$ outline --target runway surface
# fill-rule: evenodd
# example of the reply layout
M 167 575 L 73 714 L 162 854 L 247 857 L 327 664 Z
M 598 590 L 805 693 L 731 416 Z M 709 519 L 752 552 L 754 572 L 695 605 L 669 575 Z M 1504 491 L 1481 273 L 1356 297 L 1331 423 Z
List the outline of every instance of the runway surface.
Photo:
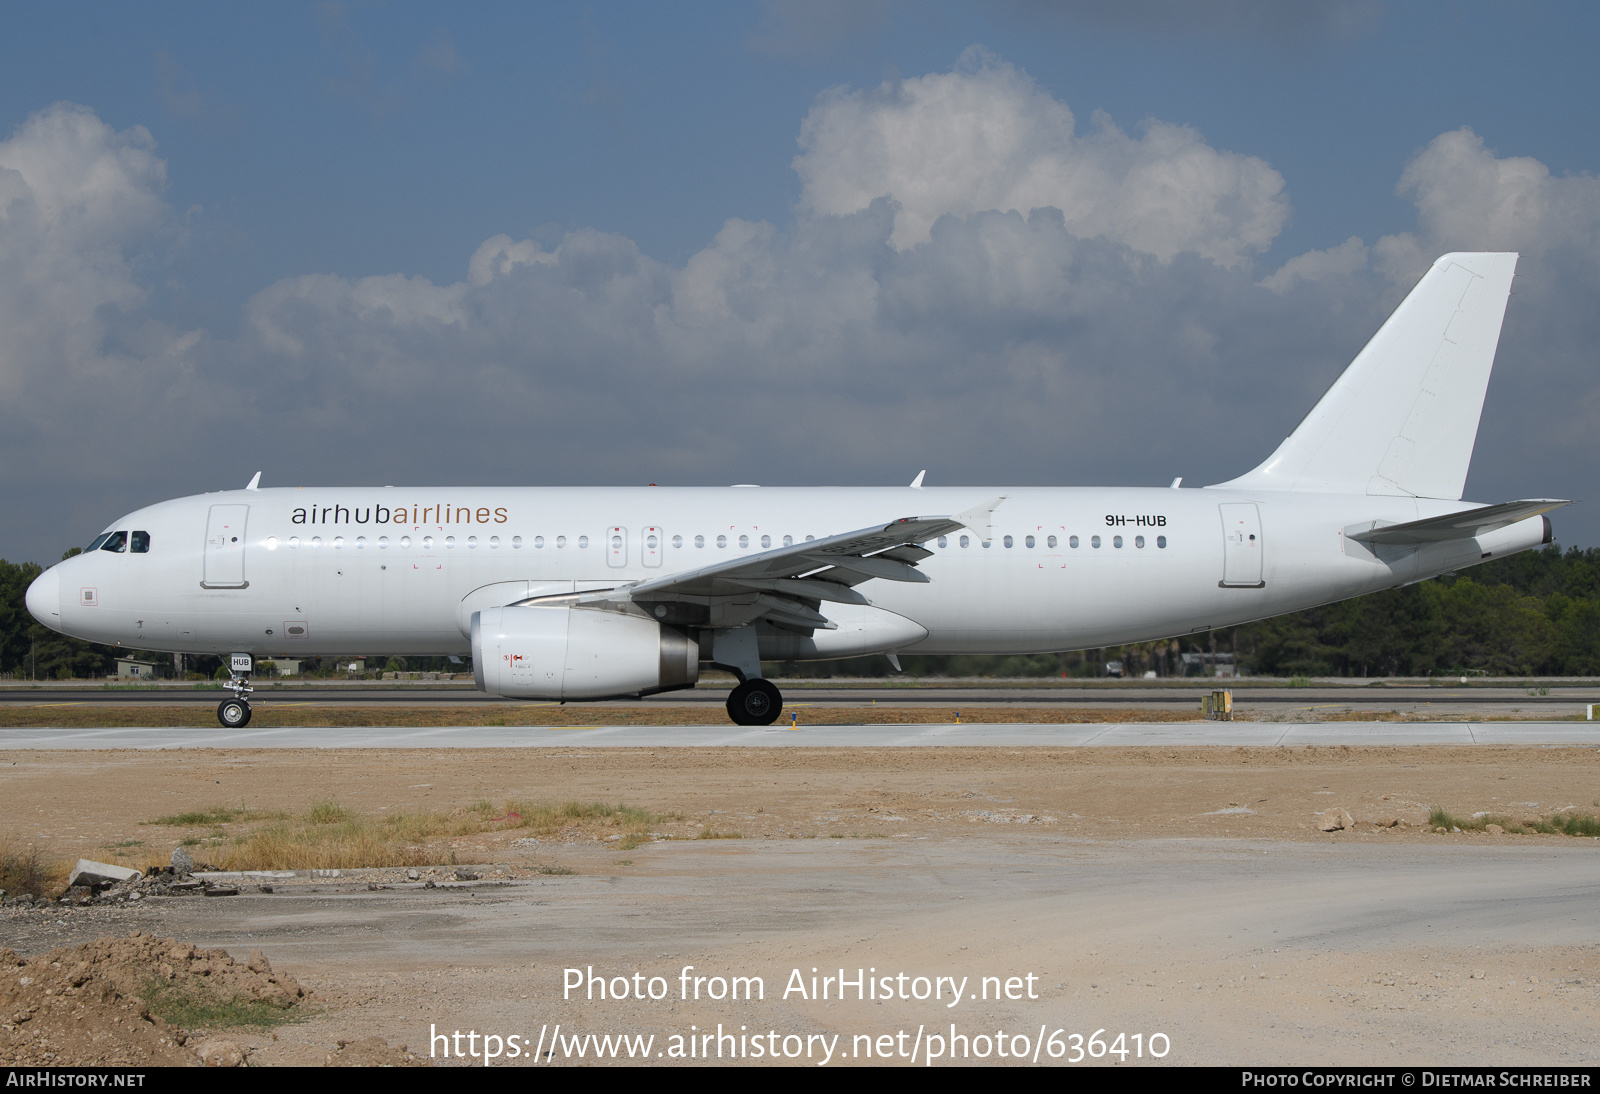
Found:
M 0 729 L 0 750 L 12 749 L 395 748 L 665 748 L 744 747 L 781 748 L 848 747 L 985 747 L 1394 746 L 1437 745 L 1600 746 L 1600 722 L 1442 722 L 1229 723 L 987 724 L 737 727 L 732 725 L 565 727 L 294 727 L 232 730 L 181 728 Z
M 1554 718 L 1585 715 L 1587 705 L 1600 703 L 1600 687 L 1588 682 L 1531 684 L 1523 686 L 1364 682 L 1293 687 L 1214 681 L 1177 684 L 1029 683 L 884 683 L 842 684 L 776 679 L 788 707 L 873 705 L 971 707 L 994 705 L 1120 709 L 1198 710 L 1202 695 L 1216 687 L 1232 687 L 1236 710 L 1292 716 L 1298 713 L 1425 713 L 1442 709 L 1460 711 L 1463 719 L 1504 714 Z M 258 683 L 254 702 L 293 705 L 426 708 L 489 705 L 515 709 L 523 703 L 484 694 L 463 683 L 366 683 L 300 684 Z M 215 687 L 197 689 L 189 685 L 129 686 L 86 684 L 12 685 L 0 687 L 0 706 L 107 705 L 215 705 L 228 693 Z M 605 702 L 608 707 L 668 708 L 703 707 L 709 712 L 722 708 L 730 684 L 713 681 L 694 689 Z

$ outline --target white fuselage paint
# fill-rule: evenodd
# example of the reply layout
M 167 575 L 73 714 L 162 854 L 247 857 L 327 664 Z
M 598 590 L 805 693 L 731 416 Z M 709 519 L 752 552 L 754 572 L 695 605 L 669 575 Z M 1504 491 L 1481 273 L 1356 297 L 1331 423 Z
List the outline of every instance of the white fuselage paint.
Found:
M 1151 640 L 1250 621 L 1409 583 L 1536 545 L 1544 535 L 1537 516 L 1475 540 L 1374 552 L 1344 538 L 1343 529 L 1362 522 L 1400 523 L 1472 508 L 1471 503 L 1388 497 L 1207 489 L 1085 488 L 768 488 L 332 488 L 229 491 L 165 502 L 129 513 L 107 529 L 149 532 L 148 553 L 87 552 L 58 564 L 59 631 L 94 642 L 171 652 L 273 655 L 467 654 L 471 611 L 542 593 L 617 586 L 761 552 L 763 535 L 774 545 L 881 525 L 900 517 L 957 513 L 1003 493 L 986 548 L 971 531 L 926 544 L 935 554 L 920 564 L 930 584 L 873 580 L 859 587 L 875 605 L 918 623 L 928 635 L 901 652 L 939 654 L 1052 652 Z M 1259 514 L 1255 559 L 1225 555 L 1225 514 Z M 241 558 L 207 557 L 207 538 L 242 515 Z M 1259 565 L 1260 585 L 1223 588 L 1243 567 L 1246 580 Z M 658 535 L 660 557 L 645 558 L 645 536 Z M 619 553 L 610 547 L 617 529 L 627 541 Z

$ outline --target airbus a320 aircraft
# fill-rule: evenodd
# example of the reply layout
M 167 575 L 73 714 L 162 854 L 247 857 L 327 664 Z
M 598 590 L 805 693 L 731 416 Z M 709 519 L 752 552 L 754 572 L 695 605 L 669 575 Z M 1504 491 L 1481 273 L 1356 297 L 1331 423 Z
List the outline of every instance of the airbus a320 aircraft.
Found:
M 28 610 L 45 625 L 83 640 L 141 649 L 232 656 L 234 695 L 217 709 L 224 727 L 248 724 L 251 655 L 469 655 L 480 690 L 521 699 L 598 700 L 693 687 L 707 662 L 739 677 L 726 708 L 739 725 L 772 724 L 783 703 L 760 662 L 890 654 L 1026 654 L 1119 645 L 1209 630 L 1404 585 L 1552 541 L 1548 511 L 1567 502 L 1543 499 L 1481 505 L 1460 501 L 1517 258 L 1511 253 L 1451 253 L 1439 259 L 1292 434 L 1258 468 L 1207 488 L 922 488 L 922 475 L 908 488 L 256 488 L 185 498 L 142 508 L 115 521 L 81 553 L 45 571 L 26 592 Z

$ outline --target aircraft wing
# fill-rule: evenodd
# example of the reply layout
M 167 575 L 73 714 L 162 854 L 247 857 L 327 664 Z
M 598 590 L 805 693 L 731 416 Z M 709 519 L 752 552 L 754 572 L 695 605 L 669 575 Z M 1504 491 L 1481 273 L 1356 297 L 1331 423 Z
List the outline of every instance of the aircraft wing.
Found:
M 992 512 L 1005 499 L 1002 495 L 953 516 L 904 517 L 894 521 L 820 539 L 808 540 L 701 568 L 592 592 L 539 597 L 538 601 L 571 600 L 577 603 L 630 603 L 647 609 L 659 619 L 679 615 L 663 607 L 668 604 L 691 605 L 695 625 L 716 630 L 736 628 L 763 619 L 809 636 L 817 629 L 834 630 L 838 626 L 819 611 L 823 601 L 867 606 L 871 602 L 853 587 L 873 579 L 923 583 L 929 580 L 916 565 L 933 554 L 920 544 L 966 527 L 987 540 Z
M 1567 505 L 1571 501 L 1548 499 L 1529 499 L 1481 507 L 1439 517 L 1377 527 L 1357 525 L 1344 530 L 1348 538 L 1371 544 L 1417 545 L 1456 539 L 1467 539 Z
M 727 596 L 755 590 L 774 592 L 784 596 L 862 604 L 868 601 L 852 587 L 873 578 L 924 583 L 930 580 L 916 568 L 917 563 L 933 554 L 919 544 L 966 526 L 954 517 L 904 517 L 891 523 L 809 541 L 639 583 L 627 589 L 634 600 L 671 599 Z

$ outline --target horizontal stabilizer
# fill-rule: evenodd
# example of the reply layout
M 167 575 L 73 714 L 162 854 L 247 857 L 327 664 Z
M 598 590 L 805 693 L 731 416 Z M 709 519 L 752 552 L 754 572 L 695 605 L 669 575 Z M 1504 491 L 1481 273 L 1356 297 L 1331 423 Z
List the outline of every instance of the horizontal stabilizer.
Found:
M 1451 514 L 1404 523 L 1374 527 L 1372 522 L 1345 528 L 1346 538 L 1372 544 L 1416 545 L 1460 539 L 1470 539 L 1572 503 L 1564 500 L 1529 499 L 1482 507 Z

